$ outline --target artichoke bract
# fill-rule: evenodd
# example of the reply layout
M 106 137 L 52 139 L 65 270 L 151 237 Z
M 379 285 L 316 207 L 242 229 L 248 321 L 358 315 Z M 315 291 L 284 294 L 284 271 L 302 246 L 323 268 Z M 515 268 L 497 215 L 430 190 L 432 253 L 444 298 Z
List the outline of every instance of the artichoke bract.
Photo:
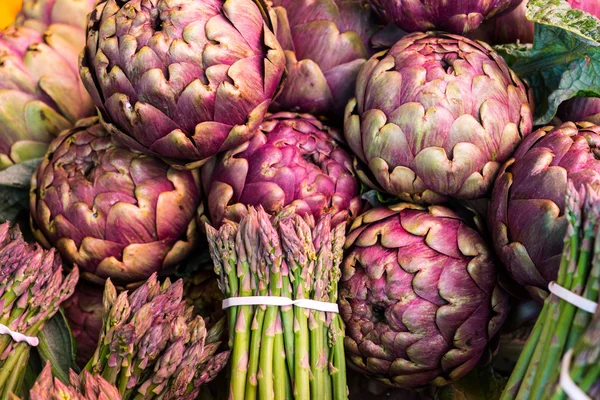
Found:
M 93 9 L 95 0 L 23 0 L 23 5 L 16 19 L 16 23 L 20 25 L 24 25 L 42 32 L 49 26 L 53 25 L 68 26 L 78 29 L 77 35 L 84 41 L 88 15 Z
M 282 110 L 311 113 L 342 119 L 345 106 L 353 94 L 354 85 L 360 68 L 370 55 L 370 39 L 379 27 L 375 14 L 362 0 L 273 0 L 273 13 L 276 24 L 275 31 L 277 38 L 285 52 L 287 67 L 287 76 L 286 81 L 272 108 Z
M 169 1 L 163 0 L 100 0 L 90 16 L 86 48 L 81 60 L 80 72 L 85 85 L 100 111 L 107 129 L 129 148 L 159 157 L 178 167 L 195 168 L 217 153 L 233 148 L 247 141 L 255 134 L 281 82 L 285 65 L 283 50 L 264 20 L 260 10 L 252 0 L 214 0 L 202 1 L 180 0 Z
M 385 191 L 406 201 L 429 203 L 442 203 L 449 196 L 462 199 L 472 199 L 481 197 L 488 193 L 497 172 L 523 139 L 532 129 L 532 114 L 529 89 L 508 67 L 505 61 L 486 44 L 455 35 L 439 33 L 415 33 L 402 38 L 389 51 L 376 54 L 362 67 L 357 80 L 356 95 L 346 106 L 344 129 L 348 144 L 359 159 L 367 165 L 372 174 L 359 170 L 358 175 L 365 184 Z
M 593 98 L 577 98 L 571 99 L 561 104 L 558 110 L 558 116 L 564 121 L 587 121 L 596 124 L 600 124 L 600 98 Z
M 176 170 L 158 159 L 119 147 L 94 117 L 79 122 L 77 126 L 53 141 L 44 159 L 32 177 L 30 203 L 32 229 L 37 240 L 46 246 L 56 246 L 67 262 L 78 265 L 86 279 L 100 282 L 109 277 L 115 282 L 124 285 L 146 279 L 154 272 L 168 272 L 191 252 L 198 238 L 196 218 L 201 199 L 198 171 Z
M 542 300 L 547 294 L 548 283 L 557 277 L 568 220 L 564 213 L 569 179 L 577 188 L 587 183 L 596 190 L 600 189 L 600 162 L 599 157 L 600 127 L 587 122 L 576 124 L 569 122 L 555 128 L 547 127 L 538 130 L 525 139 L 514 155 L 502 168 L 495 183 L 488 211 L 488 226 L 491 232 L 497 254 L 513 278 L 527 289 L 534 299 Z
M 76 343 L 77 347 L 77 357 L 76 362 L 79 367 L 83 368 L 91 358 L 95 351 L 102 326 L 102 318 L 103 306 L 102 302 L 103 294 L 103 287 L 98 285 L 93 285 L 89 284 L 84 281 L 80 281 L 71 297 L 63 303 L 63 310 Z
M 77 60 L 85 39 L 83 30 L 53 25 L 43 32 L 23 26 L 14 26 L 0 32 L 0 170 L 13 164 L 43 156 L 50 141 L 62 131 L 71 128 L 78 119 L 94 115 L 95 109 L 91 100 L 79 78 Z
M 340 285 L 340 312 L 346 325 L 345 345 L 348 363 L 363 373 L 389 385 L 410 388 L 420 387 L 429 384 L 442 385 L 463 376 L 475 366 L 487 349 L 489 340 L 498 332 L 508 312 L 508 297 L 498 284 L 497 272 L 491 253 L 478 233 L 469 227 L 449 209 L 442 206 L 432 206 L 425 208 L 409 203 L 400 203 L 393 206 L 372 209 L 355 219 L 347 238 Z
M 473 1 L 453 0 L 439 0 L 435 1 L 427 0 L 368 0 L 386 22 L 394 22 L 402 29 L 409 32 L 420 31 L 441 30 L 463 34 L 475 29 L 485 20 L 510 11 L 520 4 L 522 0 L 490 0 L 486 1 L 480 0 Z
M 360 185 L 355 176 L 350 155 L 336 143 L 330 134 L 330 129 L 310 114 L 297 114 L 283 112 L 271 115 L 262 124 L 261 131 L 248 142 L 213 159 L 202 168 L 202 183 L 207 194 L 207 206 L 213 225 L 219 226 L 224 219 L 238 222 L 247 212 L 247 205 L 261 206 L 269 213 L 277 213 L 290 204 L 297 207 L 296 212 L 301 215 L 311 215 L 318 219 L 323 213 L 332 213 L 334 226 L 361 213 Z

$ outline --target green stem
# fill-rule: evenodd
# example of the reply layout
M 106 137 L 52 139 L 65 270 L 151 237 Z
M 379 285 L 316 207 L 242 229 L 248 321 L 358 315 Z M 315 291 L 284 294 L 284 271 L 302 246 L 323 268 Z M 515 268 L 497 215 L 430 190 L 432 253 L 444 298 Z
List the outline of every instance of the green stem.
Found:
M 233 348 L 231 358 L 231 382 L 230 380 L 232 399 L 243 399 L 245 394 L 249 357 L 250 331 L 253 315 L 253 306 L 241 306 L 238 315 L 238 319 L 235 325 L 235 334 L 233 342 Z
M 281 318 L 278 315 L 276 325 L 276 329 L 274 341 L 273 371 L 274 400 L 286 400 L 286 390 L 289 385 L 287 382 L 288 377 L 286 373 L 286 357 L 284 343 L 283 331 Z
M 294 396 L 295 400 L 310 400 L 310 363 L 309 348 L 308 325 L 308 310 L 294 306 L 295 321 L 294 325 L 295 343 L 295 351 L 294 364 L 295 362 Z
M 332 324 L 335 330 L 333 335 L 335 339 L 331 354 L 333 370 L 331 373 L 332 379 L 333 400 L 348 400 L 348 394 L 346 374 L 346 365 L 344 343 L 344 328 L 341 316 L 335 314 L 333 318 Z
M 248 367 L 247 379 L 245 395 L 245 400 L 252 400 L 256 399 L 257 393 L 258 379 L 257 375 L 258 371 L 259 358 L 261 342 L 262 330 L 266 308 L 265 306 L 258 306 L 252 323 Z

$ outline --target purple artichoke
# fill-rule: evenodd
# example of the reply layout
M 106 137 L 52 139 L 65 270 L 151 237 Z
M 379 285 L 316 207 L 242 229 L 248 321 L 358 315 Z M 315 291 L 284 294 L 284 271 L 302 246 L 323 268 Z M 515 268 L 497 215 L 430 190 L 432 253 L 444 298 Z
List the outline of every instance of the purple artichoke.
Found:
M 564 121 L 587 121 L 595 124 L 600 125 L 600 98 L 574 98 L 562 103 L 558 111 L 558 116 Z
M 100 0 L 90 16 L 87 43 L 80 70 L 83 81 L 100 111 L 108 130 L 131 149 L 160 157 L 174 165 L 187 168 L 197 167 L 219 152 L 234 148 L 250 139 L 256 132 L 280 84 L 285 65 L 283 50 L 265 22 L 257 5 L 251 0 L 154 0 Z
M 354 174 L 351 156 L 330 137 L 330 129 L 309 114 L 277 113 L 266 118 L 260 131 L 248 142 L 215 158 L 202 168 L 202 182 L 208 196 L 207 201 L 208 209 L 213 225 L 219 226 L 224 218 L 238 222 L 247 210 L 246 205 L 261 206 L 269 213 L 276 213 L 289 204 L 297 206 L 297 214 L 312 215 L 317 219 L 324 213 L 332 213 L 334 226 L 361 213 L 360 186 Z
M 526 18 L 527 0 L 523 0 L 521 4 L 511 12 L 505 15 L 485 21 L 479 28 L 472 32 L 469 36 L 474 39 L 482 40 L 492 45 L 499 44 L 514 43 L 518 41 L 522 43 L 533 43 L 534 39 L 534 23 L 530 21 Z M 600 0 L 567 0 L 572 8 L 583 10 L 597 17 L 600 17 Z
M 95 117 L 79 122 L 76 128 L 54 140 L 45 158 L 33 176 L 30 203 L 34 235 L 43 245 L 57 247 L 66 261 L 78 265 L 88 279 L 101 282 L 108 277 L 121 285 L 146 279 L 155 271 L 167 271 L 178 264 L 194 247 L 198 234 L 196 219 L 201 200 L 198 171 L 176 170 L 157 159 L 117 146 Z
M 486 44 L 475 42 L 460 36 L 440 33 L 414 33 L 398 41 L 389 51 L 376 54 L 361 69 L 357 82 L 356 97 L 349 102 L 345 114 L 345 135 L 350 147 L 360 160 L 367 164 L 374 177 L 359 171 L 359 177 L 368 185 L 383 190 L 404 200 L 428 203 L 441 203 L 449 196 L 462 199 L 471 199 L 484 196 L 488 191 L 502 163 L 508 159 L 523 137 L 530 133 L 532 128 L 532 114 L 529 89 L 508 67 L 504 60 Z
M 442 30 L 462 34 L 474 30 L 485 20 L 510 11 L 519 5 L 522 0 L 476 0 L 472 1 L 456 0 L 433 1 L 429 0 L 368 0 L 386 22 L 394 22 L 402 29 L 409 32 L 419 31 Z
M 273 11 L 276 23 L 276 35 L 285 52 L 287 64 L 287 78 L 285 84 L 274 105 L 274 109 L 304 112 L 341 118 L 346 104 L 351 97 L 355 82 L 360 68 L 370 55 L 370 39 L 379 27 L 372 9 L 361 0 L 275 0 Z
M 23 0 L 23 6 L 16 19 L 17 25 L 23 25 L 44 32 L 48 27 L 53 25 L 62 27 L 62 29 L 67 26 L 72 27 L 78 30 L 77 35 L 81 41 L 85 41 L 85 32 L 87 21 L 87 17 L 94 7 L 95 0 Z M 82 44 L 79 49 L 83 48 Z
M 564 208 L 569 179 L 579 188 L 583 183 L 600 189 L 600 164 L 599 158 L 600 127 L 586 122 L 577 125 L 569 122 L 555 128 L 547 127 L 538 130 L 527 137 L 519 147 L 512 158 L 505 163 L 497 177 L 488 211 L 488 226 L 491 231 L 496 252 L 513 278 L 520 284 L 536 299 L 542 299 L 546 296 L 548 283 L 557 277 L 567 225 Z
M 51 140 L 63 130 L 71 128 L 78 119 L 94 115 L 95 109 L 79 78 L 77 63 L 78 55 L 84 44 L 84 31 L 68 26 L 53 25 L 43 32 L 23 26 L 12 27 L 0 32 L 0 170 L 13 164 L 43 156 Z
M 72 297 L 63 303 L 64 314 L 68 321 L 77 346 L 77 364 L 80 368 L 84 368 L 93 355 L 98 344 L 98 339 L 102 328 L 103 296 L 103 287 L 89 284 L 81 280 L 78 284 Z
M 394 206 L 369 210 L 354 221 L 346 242 L 340 287 L 340 311 L 346 325 L 346 346 L 348 362 L 363 373 L 389 385 L 414 388 L 430 384 L 444 385 L 463 376 L 475 366 L 485 352 L 489 341 L 498 331 L 508 312 L 508 296 L 499 288 L 496 268 L 484 240 L 447 208 L 440 206 L 421 207 L 407 203 L 400 203 Z

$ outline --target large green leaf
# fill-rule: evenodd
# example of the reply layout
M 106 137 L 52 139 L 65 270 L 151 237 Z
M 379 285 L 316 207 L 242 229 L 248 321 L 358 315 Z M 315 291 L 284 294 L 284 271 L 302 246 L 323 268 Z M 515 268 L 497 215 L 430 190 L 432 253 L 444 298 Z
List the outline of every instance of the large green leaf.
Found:
M 69 369 L 78 370 L 75 363 L 76 349 L 76 345 L 68 325 L 68 323 L 62 311 L 55 314 L 53 318 L 46 323 L 39 335 L 40 344 L 36 347 L 44 366 L 48 359 L 51 363 L 53 375 L 57 377 L 65 383 L 69 383 Z
M 535 125 L 543 125 L 551 121 L 561 103 L 573 97 L 600 97 L 600 20 L 580 10 L 572 9 L 566 0 L 529 0 L 526 17 L 535 23 L 534 46 L 510 45 L 496 48 L 505 58 L 517 75 L 528 81 L 533 90 L 535 99 Z

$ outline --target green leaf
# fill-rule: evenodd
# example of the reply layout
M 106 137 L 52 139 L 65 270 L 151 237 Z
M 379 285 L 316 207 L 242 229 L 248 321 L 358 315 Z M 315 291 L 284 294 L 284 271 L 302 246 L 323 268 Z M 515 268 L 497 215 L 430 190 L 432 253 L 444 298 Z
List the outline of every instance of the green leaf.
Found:
M 45 325 L 39 335 L 40 344 L 36 347 L 40 356 L 43 366 L 48 359 L 51 363 L 53 375 L 57 377 L 65 383 L 69 383 L 69 369 L 78 370 L 75 364 L 76 349 L 76 345 L 65 317 L 61 310 L 49 321 Z
M 497 48 L 517 75 L 528 81 L 533 90 L 535 101 L 535 125 L 543 125 L 551 121 L 561 103 L 573 97 L 600 97 L 600 20 L 580 10 L 572 9 L 566 0 L 529 0 L 526 17 L 535 23 L 534 46 L 501 46 Z
M 38 159 L 30 160 L 17 164 L 13 165 L 6 169 L 0 171 L 0 222 L 10 221 L 14 220 L 21 211 L 29 209 L 29 194 L 31 177 L 37 167 L 41 162 L 41 158 Z

